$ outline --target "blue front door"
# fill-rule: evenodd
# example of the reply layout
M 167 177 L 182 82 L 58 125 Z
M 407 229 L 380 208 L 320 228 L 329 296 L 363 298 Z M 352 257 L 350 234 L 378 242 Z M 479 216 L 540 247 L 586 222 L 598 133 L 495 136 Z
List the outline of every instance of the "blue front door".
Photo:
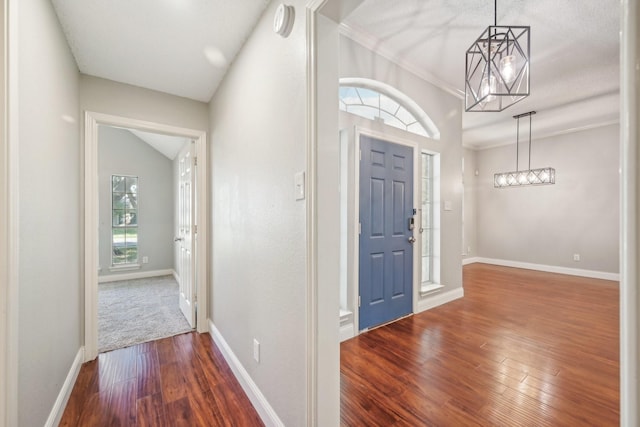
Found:
M 412 240 L 413 232 L 410 228 L 410 221 L 413 217 L 413 148 L 362 135 L 360 139 L 361 156 L 360 165 L 360 202 L 359 276 L 360 303 L 359 316 L 359 329 L 364 329 L 396 319 L 412 312 L 413 254 Z

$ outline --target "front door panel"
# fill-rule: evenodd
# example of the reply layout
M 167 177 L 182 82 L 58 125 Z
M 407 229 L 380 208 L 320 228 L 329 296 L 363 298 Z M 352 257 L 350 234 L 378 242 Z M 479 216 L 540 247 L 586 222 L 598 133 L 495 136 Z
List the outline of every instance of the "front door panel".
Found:
M 412 312 L 413 290 L 413 250 L 412 243 L 413 231 L 409 229 L 409 221 L 413 215 L 413 148 L 362 135 L 360 139 L 361 156 L 360 165 L 360 200 L 359 283 L 360 296 L 359 325 L 361 330 L 384 323 L 403 316 Z

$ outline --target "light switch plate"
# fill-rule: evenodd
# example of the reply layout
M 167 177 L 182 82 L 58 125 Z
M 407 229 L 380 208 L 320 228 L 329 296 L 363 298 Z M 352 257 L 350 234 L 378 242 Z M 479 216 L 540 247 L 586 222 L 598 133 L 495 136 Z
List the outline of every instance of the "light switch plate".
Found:
M 260 343 L 254 337 L 253 342 L 253 356 L 255 361 L 259 363 L 260 361 Z
M 444 210 L 447 211 L 452 211 L 452 202 L 450 201 L 444 201 Z
M 295 190 L 294 188 L 295 194 L 295 200 L 305 200 L 305 171 L 300 171 L 295 174 L 294 180 Z

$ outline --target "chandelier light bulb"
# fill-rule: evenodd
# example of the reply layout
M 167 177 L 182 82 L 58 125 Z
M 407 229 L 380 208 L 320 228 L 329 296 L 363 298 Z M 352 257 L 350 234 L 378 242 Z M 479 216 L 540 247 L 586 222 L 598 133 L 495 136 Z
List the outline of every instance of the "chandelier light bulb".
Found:
M 484 98 L 484 102 L 490 102 L 496 99 L 495 95 L 493 95 L 496 91 L 496 78 L 493 76 L 487 76 L 482 79 L 480 90 L 480 99 Z
M 516 59 L 514 55 L 507 55 L 500 60 L 500 73 L 505 83 L 508 84 L 512 83 L 516 77 Z

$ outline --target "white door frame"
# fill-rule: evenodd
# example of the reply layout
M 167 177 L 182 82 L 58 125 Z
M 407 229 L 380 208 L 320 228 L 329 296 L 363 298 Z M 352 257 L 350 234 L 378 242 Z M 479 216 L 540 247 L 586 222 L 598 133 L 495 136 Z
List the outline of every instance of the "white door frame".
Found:
M 353 241 L 353 260 L 355 264 L 353 271 L 353 301 L 358 302 L 360 293 L 359 284 L 359 243 L 360 237 L 358 224 L 360 219 L 360 208 L 359 204 L 360 196 L 360 137 L 364 135 L 391 143 L 411 147 L 413 151 L 413 209 L 417 210 L 419 205 L 418 201 L 416 197 L 421 194 L 420 181 L 420 157 L 419 155 L 421 151 L 417 142 L 404 139 L 398 137 L 359 126 L 355 126 L 353 134 L 354 136 L 354 158 L 352 166 L 353 170 L 354 193 L 357 198 L 354 205 L 353 224 L 354 224 L 352 237 Z M 413 274 L 412 293 L 412 314 L 417 312 L 418 297 L 420 289 L 419 263 L 420 259 L 420 236 L 416 236 L 416 242 L 414 245 L 412 265 Z M 353 312 L 354 336 L 360 335 L 359 322 L 359 306 L 355 302 Z
M 621 26 L 621 46 L 620 50 L 621 64 L 620 92 L 621 96 L 620 113 L 620 168 L 621 172 L 620 187 L 621 202 L 620 215 L 620 391 L 620 426 L 637 426 L 640 422 L 640 415 L 638 409 L 640 405 L 640 338 L 640 295 L 638 287 L 640 276 L 640 211 L 638 191 L 640 191 L 640 174 L 638 170 L 640 162 L 640 127 L 637 123 L 640 119 L 640 70 L 636 67 L 640 59 L 640 44 L 638 40 L 640 20 L 640 8 L 636 0 L 620 0 Z
M 2 5 L 2 51 L 3 61 L 0 81 L 1 85 L 0 151 L 0 427 L 10 427 L 18 424 L 18 348 L 19 262 L 19 201 L 18 197 L 19 181 L 19 133 L 18 88 L 18 0 L 3 0 Z
M 198 310 L 196 320 L 198 333 L 208 332 L 207 317 L 207 259 L 209 238 L 208 233 L 207 153 L 206 132 L 101 113 L 85 111 L 85 124 L 84 162 L 85 169 L 84 232 L 85 260 L 84 264 L 85 288 L 85 361 L 94 360 L 98 354 L 97 340 L 98 336 L 97 312 L 98 262 L 98 125 L 122 127 L 187 138 L 195 140 L 198 163 L 196 170 L 196 197 L 197 201 L 196 222 L 200 237 L 196 241 L 196 286 Z

